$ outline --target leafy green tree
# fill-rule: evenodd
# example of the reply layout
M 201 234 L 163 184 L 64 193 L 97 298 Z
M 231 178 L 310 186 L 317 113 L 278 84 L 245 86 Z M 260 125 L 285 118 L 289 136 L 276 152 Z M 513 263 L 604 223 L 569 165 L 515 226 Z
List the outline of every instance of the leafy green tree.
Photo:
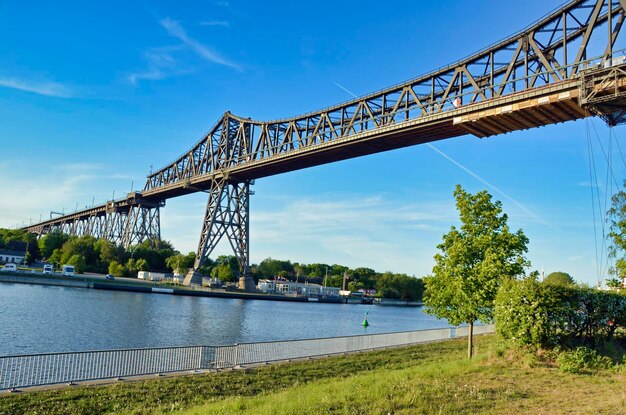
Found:
M 69 260 L 76 255 L 82 256 L 86 264 L 92 265 L 96 263 L 98 259 L 98 255 L 96 254 L 95 247 L 96 238 L 89 236 L 82 236 L 80 237 L 71 237 L 63 244 L 61 260 L 62 264 L 69 264 Z
M 85 270 L 86 262 L 84 256 L 83 256 L 79 254 L 75 254 L 69 258 L 65 263 L 65 264 L 72 265 L 75 267 L 75 272 L 79 274 L 82 274 Z
M 327 278 L 325 276 L 324 281 L 326 286 L 331 287 L 336 287 L 341 288 L 343 284 L 343 275 L 333 275 L 329 274 Z
M 211 276 L 214 278 L 219 278 L 223 282 L 231 282 L 235 280 L 235 274 L 231 266 L 227 263 L 223 263 L 216 266 L 212 269 Z
M 220 255 L 216 260 L 216 264 L 211 271 L 211 277 L 215 278 L 219 278 L 222 282 L 230 282 L 234 281 L 239 275 L 239 265 L 236 257 L 231 255 Z
M 306 275 L 313 278 L 324 278 L 329 271 L 330 273 L 330 266 L 326 264 L 318 263 L 314 263 L 316 264 L 310 264 L 306 266 Z
M 278 260 L 270 258 L 267 258 L 259 264 L 258 271 L 259 275 L 263 278 L 270 278 L 278 275 L 284 271 L 283 275 L 290 276 L 294 276 L 294 268 L 293 264 L 289 261 Z M 219 257 L 218 260 L 219 263 Z
M 397 283 L 399 282 L 394 278 L 394 274 L 390 272 L 384 272 L 376 281 L 376 290 L 379 295 L 385 298 L 400 299 L 400 288 Z
M 196 271 L 205 276 L 211 276 L 211 273 L 216 264 L 212 259 L 208 258 L 206 258 L 203 265 L 198 269 Z
M 361 282 L 350 281 L 348 284 L 348 290 L 352 292 L 355 292 L 365 288 L 365 285 Z
M 6 249 L 18 251 L 22 251 L 27 250 L 33 258 L 40 258 L 41 256 L 37 241 L 37 235 L 18 229 L 8 229 L 0 228 L 0 249 Z
M 574 279 L 567 273 L 558 271 L 560 272 L 552 272 L 544 279 L 544 283 L 547 284 L 559 285 L 566 286 L 575 285 Z
M 385 272 L 376 281 L 376 289 L 378 294 L 385 298 L 399 299 L 406 301 L 412 301 L 421 300 L 424 289 L 423 280 L 403 274 L 394 274 L 390 272 Z
M 166 265 L 176 273 L 181 274 L 185 274 L 189 269 L 193 267 L 195 259 L 195 252 L 190 252 L 186 255 L 179 254 L 170 257 L 166 259 Z
M 108 273 L 116 277 L 123 277 L 127 275 L 128 270 L 125 266 L 114 260 L 112 261 L 111 261 L 108 267 Z
M 612 279 L 606 279 L 605 282 L 607 286 L 608 287 L 614 289 L 618 289 L 621 287 L 621 283 L 619 279 L 615 278 L 610 278 Z
M 141 258 L 138 260 L 133 259 L 135 258 L 129 258 L 125 265 L 120 264 L 124 269 L 125 267 L 125 276 L 136 277 L 138 271 L 137 262 L 141 260 L 141 261 L 145 261 L 145 260 Z M 114 260 L 109 263 L 109 269 L 111 268 L 111 264 L 115 263 L 118 264 L 118 261 Z M 116 274 L 111 274 L 114 275 Z
M 472 195 L 457 185 L 454 194 L 461 221 L 460 230 L 453 226 L 450 231 L 443 236 L 443 242 L 437 246 L 441 252 L 436 254 L 434 258 L 436 263 L 431 274 L 425 278 L 426 292 L 424 302 L 428 307 L 426 311 L 440 318 L 446 318 L 452 325 L 469 324 L 468 348 L 468 357 L 471 358 L 473 351 L 473 325 L 475 321 L 489 322 L 493 321 L 493 312 L 494 302 L 499 285 L 504 279 L 522 275 L 525 267 L 529 265 L 524 255 L 527 251 L 528 240 L 521 229 L 515 233 L 511 233 L 507 224 L 508 216 L 502 212 L 501 201 L 493 202 L 490 194 L 485 190 Z
M 609 256 L 615 259 L 615 266 L 610 269 L 610 273 L 618 278 L 626 277 L 626 191 L 623 189 L 612 196 L 612 202 L 611 207 L 607 213 L 607 219 L 609 223 L 609 230 L 608 237 L 611 243 L 608 250 Z M 623 185 L 626 186 L 626 180 Z
M 167 271 L 168 268 L 165 262 L 167 258 L 181 253 L 174 249 L 170 242 L 163 240 L 146 240 L 141 243 L 132 247 L 128 250 L 131 254 L 131 257 L 137 260 L 141 258 L 147 261 L 147 262 L 151 271 Z
M 378 278 L 379 274 L 371 268 L 360 267 L 350 271 L 350 273 L 352 280 L 363 283 L 364 288 L 371 289 L 375 288 L 376 282 L 377 277 Z
M 25 236 L 24 235 L 24 239 L 27 243 L 27 249 L 28 253 L 30 253 L 33 259 L 37 259 L 42 257 L 41 253 L 39 249 L 38 244 L 37 235 L 33 233 L 28 232 L 24 232 Z
M 55 249 L 52 254 L 48 257 L 48 261 L 54 264 L 61 265 L 62 250 L 60 249 Z
M 136 270 L 139 271 L 146 271 L 150 268 L 148 268 L 148 264 L 146 260 L 142 258 L 141 258 L 136 261 Z
M 113 261 L 116 261 L 120 263 L 124 262 L 127 255 L 123 247 L 119 246 L 112 242 L 102 238 L 95 241 L 94 245 L 94 249 L 97 255 L 100 262 L 107 265 Z
M 45 235 L 39 239 L 37 243 L 43 258 L 49 259 L 52 255 L 55 249 L 61 249 L 63 245 L 69 238 L 69 236 L 61 232 L 52 232 Z
M 342 277 L 343 279 L 343 274 L 349 270 L 349 268 L 345 266 L 337 264 L 333 264 L 329 269 L 329 273 L 332 273 L 332 275 L 338 275 Z
M 299 280 L 300 277 L 304 277 L 305 275 L 305 267 L 302 265 L 298 263 L 294 263 L 293 267 L 294 269 L 294 273 L 296 277 L 296 280 Z

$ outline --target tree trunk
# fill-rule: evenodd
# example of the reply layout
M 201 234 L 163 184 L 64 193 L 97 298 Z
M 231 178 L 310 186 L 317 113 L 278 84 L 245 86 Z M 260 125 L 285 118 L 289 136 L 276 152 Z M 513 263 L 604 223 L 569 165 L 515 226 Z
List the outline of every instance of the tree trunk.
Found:
M 471 359 L 473 354 L 473 321 L 469 323 L 468 343 L 468 359 Z

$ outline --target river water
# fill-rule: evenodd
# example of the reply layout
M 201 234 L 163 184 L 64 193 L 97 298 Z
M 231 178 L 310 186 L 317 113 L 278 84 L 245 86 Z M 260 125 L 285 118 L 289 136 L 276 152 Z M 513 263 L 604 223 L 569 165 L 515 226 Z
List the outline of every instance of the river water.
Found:
M 425 314 L 421 308 L 366 305 L 303 303 L 177 296 L 22 284 L 0 283 L 0 356 L 6 355 L 108 349 L 203 345 L 219 345 L 249 342 L 343 336 L 447 327 L 447 322 Z M 370 327 L 364 328 L 361 324 L 367 311 Z

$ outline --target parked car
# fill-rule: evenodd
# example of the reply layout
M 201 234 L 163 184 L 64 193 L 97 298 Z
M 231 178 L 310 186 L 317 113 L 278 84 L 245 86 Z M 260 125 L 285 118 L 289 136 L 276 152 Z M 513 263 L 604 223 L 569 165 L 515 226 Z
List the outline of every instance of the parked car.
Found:
M 5 264 L 0 270 L 0 271 L 7 272 L 15 272 L 17 271 L 17 267 L 16 264 L 12 263 L 8 263 L 10 264 Z
M 104 276 L 106 277 L 105 278 L 108 280 L 113 280 L 116 278 L 112 275 L 108 274 Z

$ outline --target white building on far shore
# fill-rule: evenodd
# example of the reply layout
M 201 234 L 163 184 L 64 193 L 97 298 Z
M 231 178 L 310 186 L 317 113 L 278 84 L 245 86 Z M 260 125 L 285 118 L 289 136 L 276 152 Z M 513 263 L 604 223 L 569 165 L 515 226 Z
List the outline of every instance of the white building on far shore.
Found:
M 336 287 L 328 287 L 317 284 L 302 283 L 283 280 L 260 280 L 257 286 L 260 291 L 267 293 L 273 293 L 297 295 L 317 297 L 321 296 L 326 297 L 338 297 L 339 295 L 340 288 Z
M 0 262 L 7 263 L 11 263 L 20 264 L 24 261 L 26 252 L 4 250 L 0 250 Z

